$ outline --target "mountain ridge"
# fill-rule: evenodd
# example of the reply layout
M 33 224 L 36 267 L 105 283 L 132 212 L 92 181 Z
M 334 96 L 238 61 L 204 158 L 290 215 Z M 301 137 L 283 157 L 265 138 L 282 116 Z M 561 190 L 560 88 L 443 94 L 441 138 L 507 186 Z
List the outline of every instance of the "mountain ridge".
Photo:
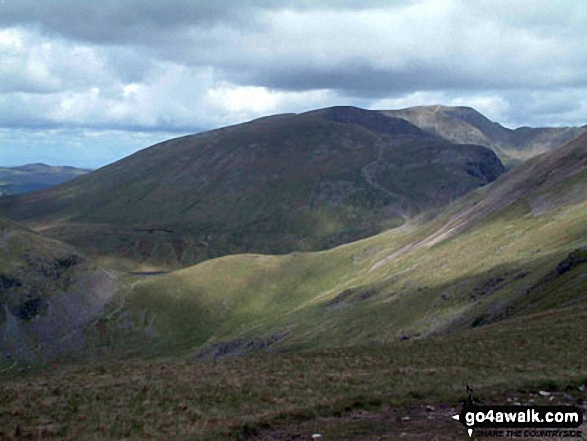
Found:
M 152 351 L 178 351 L 205 358 L 265 350 L 322 349 L 335 346 L 357 345 L 441 335 L 572 306 L 586 307 L 587 269 L 587 137 L 586 133 L 562 147 L 546 153 L 503 175 L 492 183 L 466 195 L 433 213 L 424 213 L 401 227 L 325 251 L 274 256 L 248 254 L 228 256 L 210 260 L 169 274 L 140 280 L 127 294 L 127 313 L 138 318 L 138 311 L 150 318 Z M 203 319 L 190 325 L 194 314 Z M 132 330 L 139 335 L 143 331 L 140 326 Z
M 418 106 L 395 110 L 380 110 L 382 114 L 403 118 L 411 122 L 422 129 L 457 143 L 472 143 L 486 146 L 493 149 L 507 166 L 511 168 L 527 159 L 550 150 L 571 140 L 587 130 L 587 125 L 580 127 L 541 128 L 521 127 L 514 129 L 508 129 L 490 120 L 474 109 L 466 106 L 451 106 L 435 105 L 431 106 Z
M 132 259 L 139 258 L 187 264 L 213 257 L 242 252 L 279 253 L 327 248 L 364 237 L 398 225 L 422 210 L 443 204 L 496 178 L 505 169 L 491 150 L 480 146 L 455 144 L 425 132 L 404 120 L 353 107 L 335 107 L 294 115 L 286 114 L 166 141 L 63 185 L 31 194 L 0 199 L 0 210 L 10 217 L 35 226 L 50 236 L 93 252 L 106 253 L 113 250 Z M 89 240 L 98 241 L 87 247 Z M 100 229 L 92 231 L 91 224 Z

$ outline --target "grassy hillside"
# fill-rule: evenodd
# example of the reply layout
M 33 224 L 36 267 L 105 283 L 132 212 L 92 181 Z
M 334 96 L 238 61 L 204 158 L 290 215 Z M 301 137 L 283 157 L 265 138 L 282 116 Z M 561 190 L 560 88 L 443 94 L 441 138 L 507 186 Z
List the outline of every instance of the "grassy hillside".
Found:
M 35 367 L 26 376 L 8 368 L 0 379 L 0 437 L 54 437 L 91 440 L 106 439 L 308 439 L 317 432 L 327 439 L 427 439 L 460 440 L 467 436 L 462 426 L 451 419 L 466 396 L 466 385 L 474 386 L 475 398 L 487 404 L 575 404 L 587 411 L 587 333 L 587 134 L 564 146 L 531 160 L 440 210 L 427 212 L 390 231 L 326 251 L 273 256 L 249 254 L 222 257 L 168 274 L 131 276 L 100 318 L 85 359 Z
M 14 167 L 0 167 L 0 196 L 24 193 L 46 188 L 57 185 L 92 171 L 87 169 L 83 169 L 66 166 L 50 166 L 43 164 L 29 164 L 24 166 Z
M 47 235 L 95 253 L 119 256 L 130 260 L 182 265 L 220 256 L 245 252 L 274 253 L 324 249 L 369 236 L 398 225 L 425 209 L 441 206 L 469 191 L 490 182 L 502 173 L 504 167 L 490 150 L 479 146 L 454 144 L 423 131 L 403 120 L 356 108 L 339 107 L 295 115 L 283 115 L 164 142 L 61 186 L 27 195 L 0 199 L 0 211 L 9 217 L 22 221 Z
M 417 340 L 303 352 L 267 353 L 202 361 L 191 358 L 162 358 L 147 360 L 121 360 L 101 356 L 83 363 L 48 366 L 24 376 L 0 379 L 0 434 L 8 437 L 17 432 L 24 437 L 40 436 L 86 440 L 118 439 L 239 440 L 272 440 L 311 439 L 311 434 L 320 433 L 325 439 L 352 440 L 440 439 L 447 441 L 467 439 L 466 431 L 450 417 L 459 412 L 466 397 L 466 385 L 474 386 L 475 398 L 487 404 L 584 404 L 587 379 L 585 346 L 587 334 L 579 331 L 587 327 L 587 308 L 582 304 L 572 308 L 564 308 L 452 334 Z
M 317 348 L 414 338 L 484 325 L 507 318 L 583 304 L 587 301 L 586 255 L 587 237 L 587 135 L 561 148 L 532 160 L 503 176 L 489 186 L 478 190 L 457 201 L 436 215 L 425 215 L 400 227 L 367 239 L 317 253 L 296 253 L 284 256 L 238 255 L 213 260 L 167 275 L 139 278 L 130 289 L 122 317 L 133 335 L 148 342 L 140 348 L 157 353 L 193 353 L 205 357 L 268 348 Z M 128 335 L 117 331 L 121 321 L 113 318 L 110 324 L 113 335 L 113 346 L 128 347 Z
M 477 144 L 491 148 L 495 151 L 506 166 L 511 167 L 539 154 L 549 151 L 575 138 L 586 131 L 587 127 L 535 128 L 523 127 L 513 130 L 506 128 L 495 122 L 491 121 L 472 108 L 464 107 L 429 106 L 420 106 L 397 110 L 386 110 L 380 112 L 386 115 L 405 119 L 424 130 L 438 135 L 453 142 L 465 144 Z

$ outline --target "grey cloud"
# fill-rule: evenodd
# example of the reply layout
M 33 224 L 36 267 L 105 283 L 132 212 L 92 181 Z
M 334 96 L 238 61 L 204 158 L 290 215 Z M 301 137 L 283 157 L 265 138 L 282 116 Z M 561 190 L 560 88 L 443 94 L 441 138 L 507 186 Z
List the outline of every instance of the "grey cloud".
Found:
M 415 1 L 238 0 L 167 1 L 163 0 L 53 0 L 0 0 L 0 27 L 19 26 L 31 33 L 64 48 L 48 53 L 47 77 L 0 76 L 0 92 L 62 93 L 54 98 L 0 99 L 0 125 L 7 127 L 78 127 L 113 128 L 132 131 L 195 131 L 213 126 L 222 117 L 211 118 L 209 114 L 242 114 L 213 102 L 207 92 L 219 86 L 261 86 L 273 92 L 300 92 L 329 89 L 342 103 L 368 107 L 373 100 L 398 99 L 416 92 L 438 92 L 450 97 L 481 95 L 494 96 L 510 104 L 509 121 L 542 125 L 539 115 L 557 123 L 579 122 L 587 99 L 583 91 L 587 88 L 587 32 L 579 17 L 587 16 L 587 8 L 564 2 L 548 1 L 548 9 L 557 12 L 551 17 L 532 1 L 483 0 Z M 100 89 L 95 108 L 79 106 L 86 114 L 55 117 L 61 102 L 94 89 Z M 140 84 L 142 93 L 135 102 L 122 96 L 128 83 Z M 92 51 L 91 64 L 72 52 L 76 45 Z M 170 64 L 186 70 L 186 75 L 166 75 Z M 380 13 L 379 24 L 365 19 L 364 12 Z M 204 70 L 211 71 L 208 80 L 189 74 Z M 290 111 L 286 103 L 275 112 Z M 288 22 L 292 10 L 298 22 Z M 338 25 L 339 12 L 345 25 Z
M 119 47 L 114 50 L 110 50 L 106 52 L 107 64 L 117 78 L 124 83 L 134 83 L 144 81 L 151 71 L 156 68 L 156 63 L 152 58 L 141 52 L 124 47 Z
M 47 2 L 31 0 L 5 0 L 0 15 L 0 25 L 32 23 L 67 37 L 111 46 L 109 63 L 122 82 L 141 82 L 153 66 L 153 59 L 166 60 L 186 66 L 212 66 L 218 79 L 244 85 L 254 85 L 289 91 L 331 88 L 353 96 L 380 97 L 416 90 L 581 87 L 587 84 L 586 69 L 582 60 L 587 59 L 587 46 L 560 39 L 560 32 L 553 28 L 544 13 L 524 0 L 515 3 L 499 1 L 497 5 L 510 13 L 504 15 L 496 10 L 495 2 L 482 1 L 478 2 L 457 1 L 450 3 L 441 19 L 454 21 L 454 27 L 468 26 L 470 34 L 462 34 L 462 29 L 455 29 L 453 38 L 442 31 L 445 26 L 433 21 L 411 27 L 405 22 L 399 32 L 390 26 L 387 37 L 391 42 L 373 37 L 363 38 L 370 23 L 361 22 L 361 31 L 338 29 L 337 40 L 347 43 L 345 47 L 332 50 L 330 46 L 337 41 L 322 40 L 311 31 L 330 27 L 336 24 L 309 22 L 299 36 L 287 30 L 288 22 L 268 23 L 262 13 L 274 13 L 290 9 L 309 14 L 308 21 L 315 20 L 310 14 L 317 11 L 364 11 L 395 5 L 397 9 L 380 10 L 394 18 L 415 2 L 361 2 L 353 0 L 335 1 L 220 0 L 214 1 L 116 0 L 92 1 L 66 0 Z M 542 42 L 552 45 L 567 45 L 563 50 L 552 50 L 532 60 L 525 60 Z M 399 58 L 398 65 L 382 65 L 372 52 L 371 47 L 379 47 L 382 57 Z M 499 24 L 528 30 L 511 36 L 512 41 L 500 35 Z M 321 45 L 329 60 L 325 60 L 322 54 L 301 49 L 305 44 Z M 403 44 L 393 42 L 394 32 L 411 33 Z M 569 11 L 568 2 L 552 2 L 549 9 Z M 429 55 L 425 47 L 443 42 L 437 54 Z M 438 30 L 438 34 L 421 35 L 419 26 Z M 471 36 L 479 39 L 474 48 L 469 47 Z M 444 2 L 430 2 L 431 10 Z M 575 26 L 579 33 L 584 26 Z M 484 55 L 493 52 L 491 59 Z
M 40 2 L 36 0 L 3 0 L 0 4 L 0 26 L 27 25 L 39 25 L 49 31 L 68 37 L 96 43 L 118 44 L 141 43 L 154 44 L 162 38 L 169 39 L 178 38 L 188 27 L 201 26 L 206 27 L 224 23 L 241 27 L 257 26 L 256 15 L 263 10 L 296 9 L 300 10 L 315 9 L 361 9 L 367 7 L 380 7 L 392 4 L 405 5 L 412 2 L 399 0 L 389 1 L 380 0 L 372 1 L 343 0 L 335 2 L 323 0 L 245 0 L 175 0 L 171 2 L 164 0 L 129 0 L 125 1 L 115 0 L 65 0 Z
M 526 125 L 535 127 L 548 125 L 563 126 L 582 126 L 587 124 L 587 88 L 577 89 L 562 88 L 558 89 L 538 91 L 534 90 L 517 90 L 511 91 L 504 96 L 510 104 L 507 118 L 512 121 L 518 126 Z
M 104 0 L 99 2 L 91 1 L 68 0 L 41 2 L 34 0 L 6 0 L 1 4 L 0 25 L 8 26 L 19 25 L 39 25 L 45 30 L 71 38 L 98 43 L 116 44 L 135 43 L 148 43 L 163 31 L 170 32 L 194 25 L 211 24 L 221 20 L 246 20 L 245 16 L 251 13 L 250 7 L 236 15 L 234 2 L 228 2 L 234 7 L 224 9 L 222 1 L 209 2 L 175 1 L 171 3 L 166 1 L 128 1 Z
M 226 71 L 227 78 L 238 83 L 269 87 L 280 90 L 297 91 L 316 89 L 332 89 L 354 97 L 379 99 L 395 97 L 413 91 L 455 90 L 468 91 L 482 90 L 489 91 L 508 91 L 516 89 L 549 89 L 563 86 L 572 87 L 587 87 L 587 77 L 578 75 L 571 80 L 569 78 L 553 79 L 542 77 L 543 72 L 529 72 L 519 75 L 513 74 L 515 67 L 501 70 L 499 64 L 491 70 L 479 70 L 443 63 L 414 62 L 402 68 L 392 69 L 385 69 L 374 67 L 366 60 L 344 63 L 331 69 L 318 66 L 301 66 L 292 61 L 290 65 L 269 66 L 265 69 L 236 69 Z

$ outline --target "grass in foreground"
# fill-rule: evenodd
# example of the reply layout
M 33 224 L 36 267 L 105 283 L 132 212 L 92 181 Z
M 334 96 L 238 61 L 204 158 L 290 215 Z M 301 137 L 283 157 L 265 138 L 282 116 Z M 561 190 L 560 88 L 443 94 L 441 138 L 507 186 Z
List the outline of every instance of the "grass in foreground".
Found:
M 297 353 L 257 353 L 253 355 L 200 362 L 183 358 L 119 362 L 103 359 L 92 362 L 49 367 L 38 373 L 3 379 L 0 383 L 0 431 L 5 438 L 15 433 L 76 440 L 119 439 L 230 439 L 263 437 L 266 432 L 308 430 L 306 437 L 328 421 L 325 433 L 340 439 L 366 439 L 375 434 L 386 434 L 387 418 L 354 420 L 344 418 L 353 412 L 380 415 L 407 415 L 419 406 L 433 405 L 446 412 L 465 398 L 465 384 L 473 384 L 479 399 L 490 399 L 518 391 L 563 390 L 578 396 L 578 386 L 587 382 L 587 332 L 587 307 L 563 309 L 440 337 L 378 345 Z M 460 425 L 442 419 L 426 419 L 431 434 L 436 430 L 449 436 L 462 436 Z M 405 433 L 409 435 L 410 425 L 404 420 Z

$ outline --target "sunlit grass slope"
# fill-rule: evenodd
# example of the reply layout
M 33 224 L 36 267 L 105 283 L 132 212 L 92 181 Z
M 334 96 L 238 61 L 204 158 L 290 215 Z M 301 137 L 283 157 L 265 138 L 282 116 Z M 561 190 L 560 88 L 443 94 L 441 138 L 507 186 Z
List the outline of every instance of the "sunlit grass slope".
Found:
M 116 333 L 115 343 L 127 347 L 129 342 L 141 340 L 140 351 L 197 352 L 201 356 L 244 352 L 257 349 L 316 348 L 406 339 L 483 325 L 510 317 L 567 307 L 575 307 L 586 302 L 587 286 L 585 248 L 587 241 L 587 135 L 561 148 L 532 160 L 500 178 L 496 182 L 457 201 L 440 213 L 424 216 L 397 229 L 327 251 L 279 256 L 239 255 L 214 260 L 163 276 L 145 278 L 132 283 L 121 312 L 112 315 L 110 328 Z M 124 332 L 120 331 L 121 313 L 126 325 Z

